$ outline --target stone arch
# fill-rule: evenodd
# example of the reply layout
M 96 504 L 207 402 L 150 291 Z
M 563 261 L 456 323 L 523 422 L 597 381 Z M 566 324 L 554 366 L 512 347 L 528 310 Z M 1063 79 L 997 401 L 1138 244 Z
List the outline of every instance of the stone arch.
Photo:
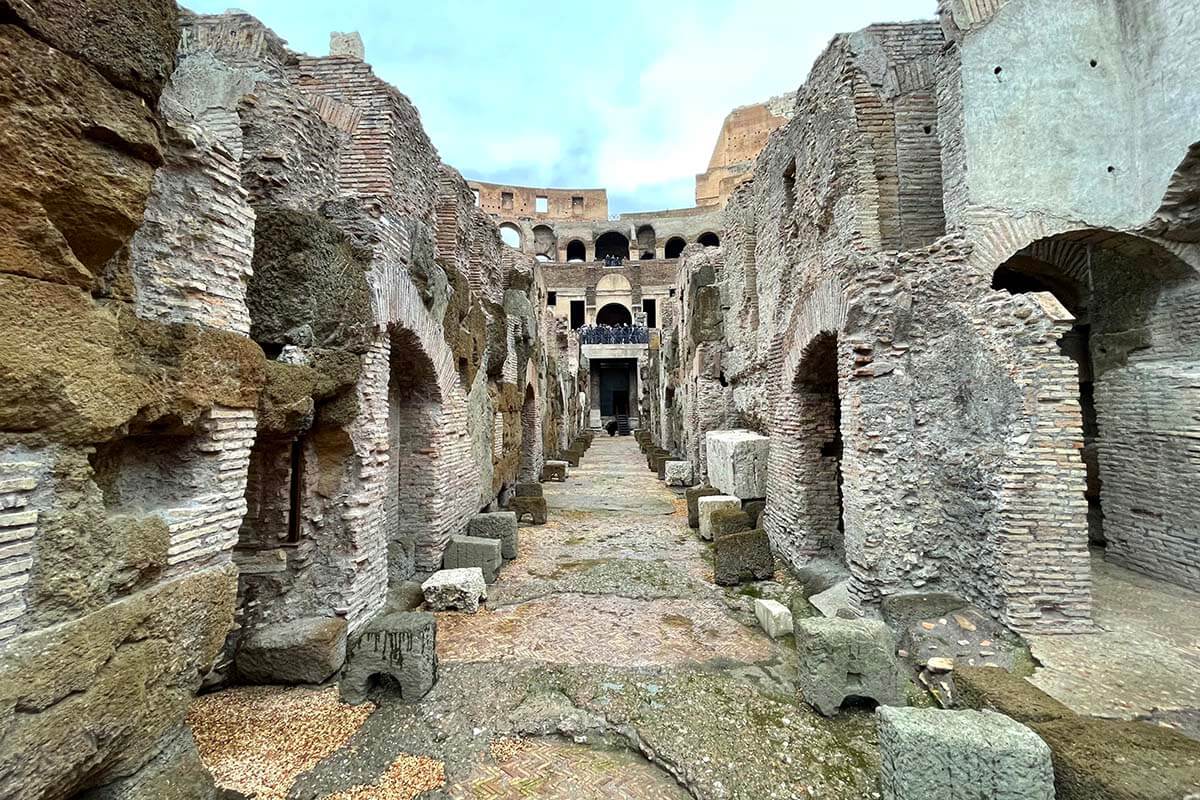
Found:
M 557 236 L 551 227 L 545 224 L 534 226 L 532 230 L 533 238 L 533 248 L 535 256 L 540 260 L 551 261 L 557 261 Z
M 794 569 L 820 556 L 844 560 L 847 516 L 845 512 L 842 454 L 842 374 L 849 360 L 838 350 L 844 346 L 840 340 L 846 318 L 846 303 L 840 283 L 825 281 L 795 310 L 789 332 L 774 344 L 772 357 L 781 367 L 775 378 L 771 448 L 769 453 L 766 510 L 763 524 L 778 555 Z
M 612 292 L 623 292 L 627 293 L 632 291 L 632 284 L 625 276 L 618 274 L 609 274 L 601 277 L 597 283 L 596 288 L 597 293 Z
M 568 242 L 565 255 L 568 262 L 581 261 L 586 261 L 586 244 L 581 240 L 577 239 L 573 239 Z
M 506 222 L 499 224 L 500 237 L 502 242 L 507 246 L 517 250 L 522 250 L 523 246 L 524 236 L 519 226 L 513 223 Z
M 664 257 L 668 259 L 675 259 L 680 257 L 687 244 L 686 240 L 679 236 L 672 236 L 666 242 L 664 248 Z
M 595 241 L 595 260 L 601 260 L 609 256 L 628 260 L 630 253 L 630 243 L 628 237 L 617 231 L 610 230 L 598 236 Z
M 541 431 L 541 418 L 538 405 L 538 396 L 533 382 L 526 384 L 521 411 L 521 448 L 518 475 L 518 482 L 536 482 L 540 476 L 543 457 L 543 447 Z
M 613 302 L 605 305 L 597 311 L 596 322 L 599 325 L 608 325 L 612 326 L 623 325 L 633 325 L 633 320 L 632 313 L 628 306 L 621 303 Z
M 636 241 L 640 259 L 645 260 L 653 259 L 655 257 L 657 242 L 655 230 L 651 224 L 645 224 L 638 227 L 636 231 Z
M 697 239 L 697 243 L 705 247 L 720 247 L 720 239 L 718 235 L 710 230 L 701 234 Z
M 1033 240 L 1000 262 L 992 274 L 993 288 L 1015 294 L 1052 295 L 1069 314 L 1070 329 L 1058 340 L 1058 349 L 1074 363 L 1073 387 L 1079 400 L 1079 425 L 1055 428 L 1055 435 L 1036 442 L 1049 453 L 1079 448 L 1085 468 L 1082 486 L 1069 483 L 1055 487 L 1066 503 L 1080 492 L 1087 498 L 1088 539 L 1093 546 L 1105 547 L 1105 558 L 1153 577 L 1200 590 L 1200 513 L 1189 499 L 1200 494 L 1200 457 L 1191 444 L 1200 433 L 1194 410 L 1200 407 L 1200 388 L 1189 377 L 1200 371 L 1200 321 L 1193 311 L 1200 306 L 1200 273 L 1180 252 L 1197 249 L 1135 235 L 1087 228 L 1070 230 Z M 1015 524 L 1032 524 L 1021 497 L 1013 496 L 1004 508 Z

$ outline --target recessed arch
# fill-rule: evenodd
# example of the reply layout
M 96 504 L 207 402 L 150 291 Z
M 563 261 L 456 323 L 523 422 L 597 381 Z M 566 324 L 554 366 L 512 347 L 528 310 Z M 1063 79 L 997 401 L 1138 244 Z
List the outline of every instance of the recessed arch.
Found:
M 519 227 L 515 223 L 500 223 L 500 236 L 503 243 L 511 248 L 520 250 L 522 248 L 523 236 Z
M 553 229 L 547 225 L 541 224 L 533 227 L 532 231 L 533 237 L 533 251 L 535 256 L 542 257 L 547 261 L 557 261 L 557 237 Z
M 697 239 L 697 243 L 698 243 L 705 247 L 720 247 L 720 239 L 716 233 L 709 231 L 701 234 Z
M 675 236 L 668 239 L 665 244 L 664 253 L 665 258 L 671 259 L 675 259 L 680 257 L 687 243 L 682 237 Z
M 655 229 L 649 224 L 645 224 L 638 227 L 636 231 L 636 238 L 637 248 L 640 252 L 640 258 L 644 260 L 649 258 L 653 258 L 657 244 Z
M 632 284 L 626 277 L 620 274 L 609 274 L 601 277 L 596 286 L 597 292 L 632 292 Z
M 608 303 L 597 311 L 596 323 L 600 325 L 608 325 L 612 326 L 625 325 L 632 325 L 633 321 L 632 314 L 628 307 L 620 303 Z
M 596 239 L 595 246 L 596 259 L 600 260 L 610 256 L 627 260 L 630 252 L 630 243 L 628 237 L 616 231 L 609 231 L 602 234 Z
M 566 249 L 566 260 L 569 262 L 581 262 L 586 260 L 586 246 L 584 242 L 578 239 L 574 239 L 568 242 Z

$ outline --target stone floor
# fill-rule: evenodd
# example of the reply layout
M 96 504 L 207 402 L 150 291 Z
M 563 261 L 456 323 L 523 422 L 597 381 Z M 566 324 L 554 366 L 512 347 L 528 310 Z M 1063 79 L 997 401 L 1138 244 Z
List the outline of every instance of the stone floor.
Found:
M 633 438 L 600 436 L 565 483 L 544 483 L 550 518 L 545 526 L 522 526 L 518 558 L 506 565 L 480 614 L 438 613 L 439 683 L 422 702 L 408 706 L 381 694 L 378 708 L 365 719 L 323 724 L 339 732 L 337 742 L 308 744 L 291 759 L 304 769 L 275 779 L 289 799 L 414 797 L 403 789 L 403 775 L 441 771 L 445 783 L 422 798 L 755 798 L 875 798 L 879 763 L 872 714 L 857 708 L 827 721 L 798 701 L 792 680 L 795 658 L 791 638 L 772 642 L 754 623 L 753 596 L 787 597 L 793 589 L 783 579 L 733 591 L 712 585 L 711 548 L 687 528 L 684 502 L 649 472 Z M 311 689 L 275 689 L 283 696 L 275 705 L 299 715 L 306 703 L 328 702 Z M 227 753 L 226 761 L 247 768 L 240 753 Z M 266 727 L 285 728 L 295 723 L 279 720 Z
M 1200 738 L 1197 715 L 1200 710 L 1200 594 L 1157 581 L 1106 562 L 1101 552 L 1095 552 L 1092 563 L 1095 633 L 1077 635 L 1030 637 L 1032 654 L 1041 664 L 1031 681 L 1081 714 L 1127 719 L 1151 718 L 1166 724 L 1175 724 L 1195 738 Z

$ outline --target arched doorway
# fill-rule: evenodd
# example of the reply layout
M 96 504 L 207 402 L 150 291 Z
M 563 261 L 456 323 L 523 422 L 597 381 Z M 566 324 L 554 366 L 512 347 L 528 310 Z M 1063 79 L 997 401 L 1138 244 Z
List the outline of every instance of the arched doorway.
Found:
M 1148 239 L 1104 231 L 1078 231 L 1034 242 L 994 270 L 993 287 L 1013 293 L 1048 292 L 1075 318 L 1071 330 L 1058 341 L 1059 350 L 1077 364 L 1082 443 L 1077 431 L 1063 431 L 1062 449 L 1080 448 L 1086 471 L 1086 485 L 1063 490 L 1083 492 L 1088 502 L 1089 542 L 1105 548 L 1106 558 L 1152 576 L 1200 590 L 1200 531 L 1193 499 L 1200 494 L 1200 456 L 1195 447 L 1196 409 L 1200 407 L 1200 384 L 1193 377 L 1200 372 L 1200 318 L 1188 310 L 1200 306 L 1200 281 L 1195 270 L 1169 251 Z
M 436 454 L 438 450 L 436 436 L 441 423 L 442 401 L 434 366 L 417 337 L 407 329 L 396 327 L 391 332 L 388 395 L 388 413 L 389 463 L 387 469 L 387 494 L 384 501 L 388 551 L 389 578 L 402 580 L 408 578 L 414 570 L 414 552 L 419 536 L 432 532 L 434 525 L 433 506 L 438 495 Z
M 845 547 L 841 464 L 842 458 L 841 411 L 838 378 L 838 339 L 834 332 L 823 332 L 814 338 L 802 352 L 797 370 L 787 389 L 781 394 L 776 412 L 776 434 L 772 441 L 767 524 L 774 543 L 781 556 L 793 566 L 803 565 L 815 558 L 826 557 L 844 563 Z
M 566 260 L 569 262 L 581 262 L 586 260 L 586 246 L 581 240 L 573 239 L 567 244 L 566 253 Z
M 629 260 L 629 241 L 627 237 L 617 231 L 610 231 L 603 234 L 596 239 L 595 247 L 596 259 L 601 260 L 610 256 L 625 260 Z
M 597 324 L 613 326 L 622 325 L 632 325 L 633 321 L 631 311 L 624 305 L 617 303 L 609 303 L 601 308 L 597 313 L 596 320 Z
M 640 259 L 647 260 L 654 258 L 657 243 L 655 230 L 651 225 L 648 224 L 638 227 L 636 232 L 637 248 L 640 253 Z
M 676 236 L 668 239 L 665 245 L 664 252 L 665 258 L 670 259 L 674 259 L 679 258 L 686 246 L 686 241 L 681 237 Z
M 522 246 L 522 242 L 523 238 L 519 227 L 511 223 L 503 223 L 499 226 L 501 239 L 504 244 L 514 249 L 520 250 Z
M 535 393 L 532 385 L 528 385 L 525 391 L 521 413 L 522 429 L 521 450 L 517 481 L 524 482 L 534 482 L 538 480 L 541 471 L 542 451 L 541 429 Z
M 705 232 L 698 237 L 697 242 L 705 247 L 718 247 L 720 243 L 719 237 L 714 232 Z

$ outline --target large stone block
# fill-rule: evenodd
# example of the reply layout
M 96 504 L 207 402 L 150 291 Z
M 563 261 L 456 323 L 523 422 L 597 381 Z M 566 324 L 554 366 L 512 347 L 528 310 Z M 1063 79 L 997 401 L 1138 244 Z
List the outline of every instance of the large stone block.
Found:
M 540 483 L 536 482 L 524 482 L 515 484 L 514 491 L 514 495 L 520 497 L 535 497 L 540 498 L 544 497 L 544 490 Z
M 347 702 L 357 704 L 365 701 L 369 692 L 382 676 L 388 676 L 399 689 L 402 701 L 413 702 L 425 696 L 436 682 L 438 666 L 436 651 L 436 620 L 433 614 L 425 612 L 398 612 L 375 618 L 366 628 L 351 649 L 346 670 L 340 684 L 342 698 Z
M 436 572 L 421 584 L 426 605 L 433 611 L 442 611 L 456 609 L 472 613 L 478 611 L 480 601 L 486 598 L 486 584 L 482 571 L 477 567 L 472 568 L 447 569 Z
M 766 532 L 761 530 L 750 530 L 742 532 L 723 535 L 714 542 L 714 580 L 718 585 L 731 586 L 751 581 L 772 579 L 774 573 L 774 559 Z
M 537 525 L 545 524 L 548 516 L 548 510 L 546 501 L 543 497 L 515 496 L 509 500 L 508 509 L 513 512 L 519 521 L 525 521 L 527 517 L 531 523 Z
M 805 700 L 826 716 L 833 716 L 847 697 L 870 698 L 882 705 L 894 705 L 900 703 L 900 681 L 894 635 L 883 622 L 874 620 L 851 620 L 814 617 L 795 620 L 794 631 L 798 656 L 798 685 Z
M 501 554 L 503 559 L 513 559 L 517 557 L 518 541 L 518 515 L 512 511 L 504 511 L 476 515 L 468 521 L 467 534 L 472 537 L 499 540 L 501 544 Z
M 685 490 L 685 496 L 687 505 L 688 517 L 688 525 L 692 528 L 699 528 L 699 508 L 698 503 L 701 498 L 720 495 L 720 491 L 709 486 L 697 486 Z
M 668 486 L 681 487 L 689 487 L 693 485 L 694 481 L 694 471 L 690 462 L 681 460 L 672 460 L 666 462 L 664 466 L 664 480 Z
M 710 484 L 724 493 L 746 500 L 766 497 L 767 469 L 770 438 L 747 430 L 709 431 L 706 435 L 707 464 Z
M 542 473 L 542 481 L 556 481 L 561 482 L 565 481 L 568 476 L 568 462 L 561 460 L 549 460 L 544 463 Z
M 345 619 L 333 617 L 313 617 L 260 627 L 244 640 L 238 651 L 235 662 L 240 677 L 247 682 L 266 684 L 289 683 L 321 683 L 342 667 L 346 656 L 347 623 Z
M 487 584 L 494 583 L 497 578 L 502 562 L 501 542 L 496 539 L 488 539 L 458 535 L 451 537 L 443 556 L 443 565 L 445 569 L 479 568 Z
M 881 786 L 885 800 L 978 800 L 983 797 L 1004 800 L 1053 800 L 1055 793 L 1050 748 L 1032 730 L 1005 716 L 992 712 L 882 707 L 877 711 L 881 754 Z
M 741 505 L 740 501 L 735 497 L 719 494 L 701 497 L 697 501 L 698 507 L 699 529 L 701 538 L 709 541 L 713 540 L 712 521 L 712 514 L 719 510 L 727 510 L 740 511 Z
M 150 762 L 134 774 L 76 796 L 75 800 L 226 800 L 225 794 L 217 789 L 210 773 L 201 760 L 191 733 L 186 727 L 182 727 Z
M 719 509 L 712 512 L 709 516 L 709 528 L 714 542 L 727 535 L 752 530 L 752 526 L 750 516 L 740 509 Z

